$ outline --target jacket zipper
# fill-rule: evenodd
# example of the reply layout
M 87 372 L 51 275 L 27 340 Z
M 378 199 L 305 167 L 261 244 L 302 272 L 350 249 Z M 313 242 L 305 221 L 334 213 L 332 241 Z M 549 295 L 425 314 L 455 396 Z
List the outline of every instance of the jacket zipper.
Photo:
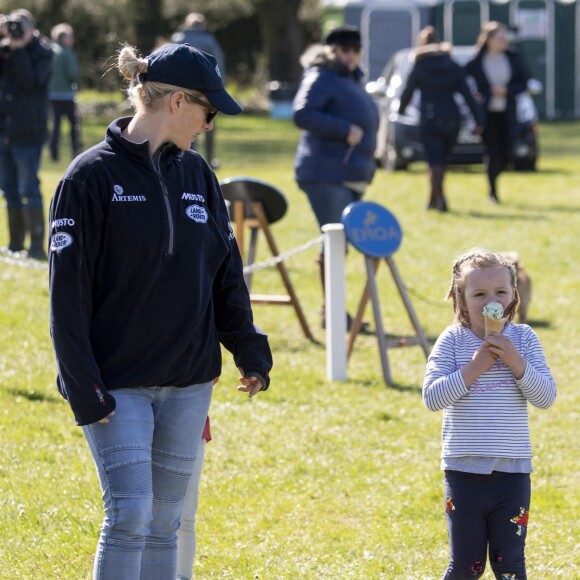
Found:
M 168 248 L 167 255 L 170 256 L 174 254 L 174 226 L 169 199 L 169 193 L 166 186 L 165 181 L 161 172 L 160 163 L 161 153 L 158 157 L 157 162 L 154 166 L 155 172 L 157 173 L 158 179 L 162 189 L 163 197 L 167 215 L 169 232 Z

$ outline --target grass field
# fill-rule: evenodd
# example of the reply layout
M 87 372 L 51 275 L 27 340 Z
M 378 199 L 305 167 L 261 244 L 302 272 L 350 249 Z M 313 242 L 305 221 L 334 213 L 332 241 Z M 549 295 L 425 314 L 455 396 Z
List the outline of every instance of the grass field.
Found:
M 237 372 L 228 354 L 211 407 L 213 440 L 207 448 L 200 502 L 196 579 L 439 579 L 448 561 L 439 459 L 441 415 L 428 412 L 420 399 L 425 359 L 419 347 L 389 351 L 394 387 L 384 386 L 375 337 L 360 336 L 348 365 L 348 382 L 327 382 L 323 331 L 319 328 L 320 293 L 312 248 L 285 263 L 317 342 L 305 341 L 292 308 L 255 305 L 256 322 L 270 335 L 275 361 L 271 390 L 250 401 L 235 391 Z M 541 157 L 537 173 L 506 173 L 500 181 L 501 206 L 487 204 L 485 181 L 480 167 L 455 168 L 447 177 L 450 214 L 426 213 L 426 178 L 421 163 L 406 173 L 378 173 L 366 197 L 390 208 L 403 226 L 403 244 L 394 256 L 424 330 L 432 341 L 452 319 L 450 306 L 443 301 L 455 255 L 474 245 L 519 252 L 534 282 L 530 324 L 538 333 L 559 388 L 558 400 L 551 409 L 530 411 L 535 470 L 527 552 L 529 579 L 580 578 L 578 438 L 580 393 L 578 382 L 580 291 L 578 236 L 580 221 L 580 122 L 540 126 Z M 48 331 L 47 271 L 0 262 L 0 579 L 88 579 L 102 514 L 97 479 L 82 433 L 55 387 L 55 366 Z M 311 209 L 293 181 L 292 161 L 298 133 L 289 121 L 243 116 L 218 119 L 219 179 L 244 174 L 274 183 L 288 196 L 289 210 L 271 229 L 282 252 L 304 243 L 318 235 Z M 386 267 L 378 275 L 385 328 L 391 334 L 409 334 L 410 325 Z M 352 249 L 348 255 L 347 284 L 349 310 L 354 310 L 365 282 L 363 257 Z M 275 268 L 254 274 L 254 292 L 279 293 L 283 290 Z M 47 202 L 66 165 L 43 162 L 42 185 Z M 86 121 L 82 128 L 86 147 L 103 136 L 103 125 Z M 0 216 L 0 246 L 7 244 L 4 212 Z M 261 238 L 258 259 L 269 257 Z

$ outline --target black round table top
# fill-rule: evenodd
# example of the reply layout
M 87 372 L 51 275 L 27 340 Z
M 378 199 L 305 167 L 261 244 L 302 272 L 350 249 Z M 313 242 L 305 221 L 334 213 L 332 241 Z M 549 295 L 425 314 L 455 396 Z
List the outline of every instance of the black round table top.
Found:
M 245 219 L 251 219 L 255 217 L 251 204 L 253 202 L 258 202 L 262 204 L 269 224 L 274 223 L 282 218 L 285 214 L 288 207 L 288 203 L 285 195 L 278 189 L 272 185 L 264 181 L 258 179 L 247 177 L 233 177 L 224 179 L 220 183 L 221 191 L 226 201 L 229 202 L 228 207 L 230 215 L 230 219 L 234 220 L 233 211 L 233 201 L 245 201 Z

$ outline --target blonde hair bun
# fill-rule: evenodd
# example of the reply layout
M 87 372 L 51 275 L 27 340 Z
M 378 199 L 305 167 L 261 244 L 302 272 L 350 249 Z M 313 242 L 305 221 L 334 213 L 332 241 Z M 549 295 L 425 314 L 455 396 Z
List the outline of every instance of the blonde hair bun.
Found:
M 134 47 L 126 45 L 120 50 L 118 57 L 118 68 L 125 79 L 132 81 L 136 79 L 139 74 L 147 72 L 148 67 L 148 63 L 147 59 L 140 57 Z

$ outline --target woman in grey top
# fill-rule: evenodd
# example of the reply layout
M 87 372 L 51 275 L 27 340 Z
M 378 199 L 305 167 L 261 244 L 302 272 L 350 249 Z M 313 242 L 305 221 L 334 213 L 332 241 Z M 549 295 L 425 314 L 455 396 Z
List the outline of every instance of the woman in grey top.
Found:
M 496 185 L 496 180 L 509 161 L 513 142 L 516 136 L 517 125 L 516 104 L 516 96 L 526 90 L 529 76 L 522 59 L 518 53 L 509 48 L 505 26 L 497 21 L 484 23 L 477 42 L 478 50 L 476 56 L 465 66 L 467 75 L 473 77 L 477 86 L 478 95 L 483 108 L 484 128 L 482 136 L 486 147 L 486 167 L 489 184 L 489 198 L 492 203 L 499 203 Z

